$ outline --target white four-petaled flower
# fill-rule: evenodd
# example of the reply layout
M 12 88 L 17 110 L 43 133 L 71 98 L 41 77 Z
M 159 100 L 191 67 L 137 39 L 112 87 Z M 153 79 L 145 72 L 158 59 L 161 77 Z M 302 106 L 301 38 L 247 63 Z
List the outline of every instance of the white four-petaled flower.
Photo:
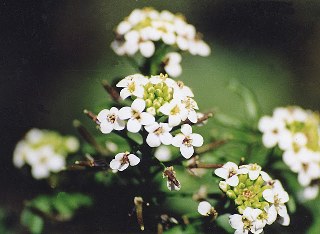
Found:
M 122 171 L 126 169 L 129 165 L 132 166 L 136 166 L 140 161 L 140 159 L 135 155 L 128 152 L 123 152 L 125 153 L 118 153 L 115 157 L 110 163 L 110 168 L 114 170 Z
M 146 140 L 147 144 L 151 147 L 157 147 L 161 145 L 161 143 L 165 145 L 170 145 L 172 140 L 172 136 L 170 133 L 172 127 L 171 127 L 166 123 L 160 123 L 154 122 L 153 124 L 146 126 L 145 127 L 145 128 L 149 133 Z
M 226 183 L 231 186 L 237 186 L 239 183 L 238 172 L 239 168 L 238 167 L 235 163 L 231 162 L 227 162 L 227 163 L 222 166 L 222 167 L 215 170 L 215 174 L 220 177 L 226 180 Z
M 114 107 L 113 106 L 110 110 L 106 109 L 100 111 L 97 117 L 97 118 L 100 123 L 100 128 L 101 132 L 106 134 L 110 133 L 113 129 L 116 130 L 123 130 L 125 127 L 125 122 L 118 117 L 118 109 Z
M 165 104 L 159 108 L 160 112 L 168 116 L 168 122 L 170 126 L 176 126 L 180 124 L 180 122 L 186 120 L 188 116 L 188 112 L 184 105 L 178 100 L 174 99 L 170 102 Z
M 131 106 L 132 107 L 124 107 L 119 110 L 119 118 L 123 120 L 128 119 L 129 119 L 127 123 L 127 128 L 129 132 L 137 133 L 141 129 L 142 125 L 149 125 L 155 122 L 155 120 L 154 116 L 149 113 L 142 111 L 144 110 L 146 105 L 144 100 L 140 99 L 135 99 L 137 100 L 134 100 Z
M 267 189 L 263 191 L 263 197 L 267 202 L 271 203 L 269 214 L 273 216 L 277 214 L 280 216 L 279 223 L 285 226 L 289 225 L 290 221 L 290 220 L 285 203 L 289 201 L 289 196 L 287 192 L 283 190 L 277 189 Z
M 177 134 L 173 139 L 172 144 L 176 147 L 180 147 L 180 151 L 182 155 L 183 156 L 188 159 L 189 158 L 194 154 L 194 150 L 193 146 L 198 147 L 202 146 L 203 142 L 203 138 L 200 134 L 192 133 L 192 128 L 189 124 L 185 124 L 181 126 L 181 133 Z
M 250 232 L 249 231 L 256 234 L 260 233 L 264 230 L 259 226 L 261 225 L 257 225 L 258 216 L 262 213 L 262 210 L 258 209 L 254 209 L 250 207 L 248 207 L 244 210 L 243 215 L 236 214 L 232 215 L 229 216 L 229 222 L 232 228 L 236 229 L 235 234 L 247 234 Z
M 148 79 L 144 76 L 140 74 L 135 74 L 126 77 L 120 81 L 118 82 L 116 86 L 122 88 L 120 92 L 120 95 L 122 99 L 126 99 L 128 97 L 133 95 L 139 98 L 142 98 L 144 93 L 144 90 L 143 85 L 145 85 L 148 81 Z

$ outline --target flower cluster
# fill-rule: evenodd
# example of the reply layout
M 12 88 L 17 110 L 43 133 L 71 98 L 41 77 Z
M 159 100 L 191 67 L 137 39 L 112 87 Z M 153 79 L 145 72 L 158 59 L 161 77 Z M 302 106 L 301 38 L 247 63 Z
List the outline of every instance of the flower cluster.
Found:
M 194 153 L 194 147 L 200 147 L 203 143 L 203 139 L 201 135 L 192 132 L 192 126 L 184 121 L 196 124 L 198 120 L 197 113 L 198 107 L 196 101 L 192 98 L 194 95 L 190 88 L 186 86 L 180 81 L 175 81 L 163 75 L 153 76 L 149 78 L 140 74 L 135 74 L 126 77 L 117 83 L 117 87 L 121 88 L 120 95 L 122 99 L 131 98 L 132 102 L 130 106 L 125 106 L 120 109 L 114 108 L 101 110 L 97 117 L 97 122 L 102 133 L 107 134 L 114 130 L 119 131 L 126 129 L 130 132 L 135 133 L 145 133 L 146 137 L 146 143 L 151 147 L 158 147 L 162 145 L 172 145 L 180 148 L 181 155 L 189 159 Z M 127 168 L 122 164 L 130 165 L 130 157 L 126 157 L 126 160 L 119 160 L 124 163 L 113 167 L 117 169 Z M 181 132 L 174 135 L 171 134 L 178 129 L 181 125 Z
M 237 231 L 234 233 L 249 233 L 249 231 L 253 233 L 261 233 L 266 224 L 270 225 L 278 219 L 279 223 L 286 226 L 290 224 L 290 220 L 285 203 L 289 201 L 289 197 L 287 192 L 283 188 L 280 181 L 272 179 L 266 172 L 262 171 L 260 166 L 256 164 L 243 165 L 239 166 L 232 162 L 228 162 L 221 167 L 215 170 L 216 175 L 224 179 L 223 181 L 220 181 L 219 186 L 222 191 L 226 193 L 227 197 L 233 200 L 237 208 L 238 214 L 234 214 L 229 217 L 230 225 Z
M 13 162 L 16 167 L 21 168 L 24 164 L 28 164 L 32 169 L 32 176 L 36 179 L 40 179 L 47 178 L 50 174 L 50 172 L 58 172 L 64 169 L 66 162 L 66 156 L 77 151 L 79 147 L 79 142 L 75 137 L 67 136 L 62 136 L 56 132 L 53 131 L 36 129 L 34 128 L 27 132 L 23 140 L 18 142 L 14 151 L 13 158 Z
M 210 47 L 201 39 L 201 35 L 198 33 L 193 25 L 187 23 L 182 15 L 178 14 L 174 14 L 166 10 L 159 12 L 151 8 L 145 8 L 141 9 L 136 9 L 117 26 L 115 30 L 116 37 L 111 46 L 115 53 L 121 56 L 125 55 L 132 56 L 136 54 L 139 50 L 143 57 L 149 58 L 155 54 L 157 47 L 164 44 L 170 49 L 172 53 L 168 53 L 164 58 L 163 62 L 165 71 L 171 76 L 175 77 L 180 75 L 181 71 L 180 63 L 181 57 L 179 53 L 175 53 L 175 51 L 188 51 L 193 55 L 208 56 L 210 53 Z M 162 44 L 159 43 L 161 40 Z
M 286 108 L 276 108 L 271 117 L 267 116 L 262 117 L 259 122 L 259 129 L 263 134 L 262 140 L 264 145 L 269 148 L 277 146 L 283 151 L 283 160 L 293 172 L 298 173 L 298 181 L 302 186 L 306 187 L 303 195 L 305 199 L 312 199 L 316 197 L 320 187 L 312 182 L 320 179 L 320 119 L 318 114 L 308 110 L 304 110 L 299 107 L 288 107 Z

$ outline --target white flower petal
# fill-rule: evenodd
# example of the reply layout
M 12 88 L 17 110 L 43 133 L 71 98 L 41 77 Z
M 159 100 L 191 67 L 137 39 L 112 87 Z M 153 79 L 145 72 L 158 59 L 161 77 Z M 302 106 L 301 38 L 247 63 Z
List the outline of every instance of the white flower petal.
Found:
M 233 175 L 232 177 L 226 179 L 227 184 L 229 184 L 231 186 L 237 186 L 239 183 L 239 179 L 237 175 Z
M 132 166 L 137 166 L 135 165 L 139 164 L 140 160 L 140 158 L 133 154 L 130 154 L 128 157 L 128 159 L 131 167 Z
M 203 201 L 199 203 L 198 208 L 199 209 L 197 209 L 200 214 L 204 216 L 208 216 L 210 214 L 211 210 L 212 207 L 210 203 L 206 201 Z
M 169 115 L 169 121 L 168 121 L 170 126 L 176 126 L 180 124 L 181 120 L 181 118 L 177 115 Z
M 268 215 L 267 220 L 267 224 L 270 225 L 274 222 L 275 222 L 275 221 L 277 217 L 277 211 L 274 205 L 270 205 L 272 206 L 268 209 L 267 214 Z
M 129 163 L 123 163 L 125 164 L 121 164 L 118 169 L 120 171 L 122 171 L 126 169 L 127 167 L 128 169 Z
M 192 132 L 192 128 L 189 124 L 185 124 L 181 126 L 181 131 L 185 136 L 189 136 Z
M 129 107 L 122 107 L 119 111 L 119 118 L 122 120 L 128 119 L 132 117 L 132 109 Z
M 180 151 L 182 155 L 183 156 L 187 159 L 188 159 L 192 156 L 194 152 L 194 148 L 193 147 L 189 147 L 183 144 L 180 146 Z
M 113 127 L 111 123 L 109 122 L 104 122 L 100 124 L 100 129 L 102 133 L 106 134 L 110 133 L 113 129 Z
M 194 134 L 196 133 L 192 134 L 191 133 L 192 144 L 193 146 L 198 147 L 202 146 L 203 144 L 203 137 L 199 134 Z
M 142 55 L 147 58 L 151 57 L 154 54 L 155 50 L 155 46 L 153 42 L 151 41 L 145 41 L 147 42 L 143 42 L 139 44 L 139 48 Z
M 164 133 L 159 136 L 161 141 L 164 145 L 170 145 L 172 142 L 172 138 L 173 138 L 171 134 L 167 132 Z
M 267 201 L 271 203 L 274 203 L 274 194 L 272 190 L 271 189 L 267 189 L 263 191 L 263 198 Z
M 145 109 L 145 101 L 143 99 L 137 98 L 139 99 L 135 99 L 132 104 L 131 107 L 132 109 L 136 111 L 141 112 Z
M 161 142 L 159 138 L 156 134 L 152 133 L 149 133 L 146 140 L 147 144 L 151 147 L 157 147 L 161 145 Z
M 119 160 L 113 159 L 110 163 L 109 165 L 111 169 L 116 170 L 118 170 L 119 169 L 121 164 Z
M 216 175 L 224 179 L 227 179 L 229 176 L 229 171 L 227 169 L 223 168 L 217 168 L 214 172 Z
M 142 112 L 140 115 L 140 123 L 143 125 L 149 125 L 154 123 L 155 121 L 155 117 L 151 114 L 146 112 Z
M 235 215 L 230 215 L 229 218 L 229 222 L 232 228 L 239 230 L 241 229 L 241 231 L 244 227 L 244 225 L 242 221 L 242 216 L 238 214 L 233 214 Z
M 173 137 L 172 141 L 172 145 L 176 147 L 180 147 L 181 146 L 183 141 L 185 137 L 183 134 L 180 133 L 178 134 L 174 137 Z
M 279 217 L 278 222 L 279 223 L 284 226 L 288 226 L 290 223 L 290 218 L 288 214 L 283 217 Z
M 141 124 L 137 119 L 129 119 L 127 123 L 127 128 L 129 132 L 135 133 L 139 132 L 139 129 L 140 131 L 142 125 Z

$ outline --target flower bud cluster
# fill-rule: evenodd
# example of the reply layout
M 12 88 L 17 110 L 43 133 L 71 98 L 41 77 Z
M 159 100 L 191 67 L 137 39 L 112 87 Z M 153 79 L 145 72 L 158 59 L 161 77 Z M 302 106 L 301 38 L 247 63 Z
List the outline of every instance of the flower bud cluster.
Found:
M 272 180 L 270 176 L 266 172 L 262 171 L 259 165 L 255 164 L 241 165 L 239 168 L 234 162 L 228 162 L 221 167 L 215 170 L 216 175 L 224 179 L 219 184 L 220 189 L 225 193 L 227 197 L 233 200 L 239 214 L 234 214 L 229 217 L 230 225 L 237 231 L 234 233 L 248 233 L 249 231 L 253 233 L 261 233 L 266 225 L 270 225 L 277 219 L 283 225 L 289 225 L 290 220 L 285 203 L 289 202 L 289 197 L 287 192 L 283 188 L 280 181 L 276 180 Z
M 50 172 L 58 172 L 64 169 L 66 163 L 65 159 L 68 154 L 73 153 L 77 151 L 79 147 L 79 143 L 77 139 L 71 136 L 62 136 L 58 133 L 54 131 L 42 130 L 34 128 L 27 132 L 23 140 L 19 141 L 17 144 L 13 154 L 13 162 L 16 167 L 21 168 L 24 164 L 28 164 L 33 169 L 31 170 L 33 178 L 38 179 L 47 178 L 50 174 Z
M 196 110 L 198 109 L 197 103 L 191 98 L 194 96 L 190 88 L 186 86 L 180 81 L 176 81 L 163 75 L 147 77 L 140 74 L 134 74 L 126 77 L 118 82 L 116 86 L 121 88 L 120 95 L 121 99 L 126 99 L 130 97 L 132 101 L 131 106 L 125 106 L 118 110 L 116 107 L 102 110 L 97 116 L 97 122 L 102 133 L 107 134 L 114 130 L 119 131 L 126 129 L 130 132 L 135 133 L 143 132 L 147 133 L 146 142 L 150 147 L 158 147 L 162 145 L 172 145 L 179 148 L 182 155 L 186 158 L 190 158 L 194 153 L 194 147 L 200 147 L 203 143 L 203 139 L 201 135 L 192 132 L 191 125 L 182 123 L 187 120 L 193 123 L 197 123 L 198 119 Z M 181 132 L 173 136 L 171 131 L 178 126 L 181 126 Z M 124 160 L 127 166 L 130 164 L 130 160 Z M 119 164 L 114 168 L 120 168 Z
M 318 114 L 309 110 L 304 110 L 299 107 L 294 107 L 281 108 L 276 108 L 271 117 L 267 116 L 262 117 L 259 122 L 259 129 L 263 134 L 262 140 L 264 145 L 269 148 L 277 146 L 284 151 L 282 156 L 284 161 L 294 173 L 298 173 L 298 180 L 301 185 L 306 188 L 304 193 L 302 193 L 305 199 L 311 199 L 317 196 L 319 189 L 319 185 L 312 185 L 313 181 L 320 180 L 320 118 Z
M 166 10 L 159 12 L 151 8 L 145 8 L 141 9 L 136 9 L 127 17 L 119 23 L 115 30 L 116 35 L 115 40 L 110 44 L 115 53 L 121 56 L 125 55 L 132 56 L 139 52 L 139 50 L 142 56 L 148 58 L 154 55 L 156 50 L 156 43 L 160 42 L 169 47 L 173 51 L 188 51 L 193 55 L 207 56 L 211 53 L 210 48 L 201 38 L 200 33 L 197 33 L 195 27 L 192 25 L 187 23 L 184 17 L 179 14 L 174 14 Z M 181 59 L 180 53 L 178 55 L 169 53 L 164 60 L 165 69 L 168 74 L 173 77 L 180 75 L 181 71 L 180 63 Z

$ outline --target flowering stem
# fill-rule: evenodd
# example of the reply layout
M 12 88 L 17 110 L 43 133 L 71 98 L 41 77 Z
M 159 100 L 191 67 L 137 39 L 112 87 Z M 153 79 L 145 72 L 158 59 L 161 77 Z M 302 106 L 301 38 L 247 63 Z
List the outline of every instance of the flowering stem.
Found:
M 188 166 L 189 169 L 196 168 L 210 169 L 214 169 L 222 167 L 225 164 L 207 164 L 196 162 Z
M 79 120 L 74 120 L 73 123 L 74 127 L 78 130 L 79 134 L 84 138 L 84 140 L 92 146 L 93 146 L 96 151 L 105 156 L 109 156 L 110 154 L 110 153 L 107 149 L 103 147 L 99 144 L 98 143 L 88 130 L 83 126 Z
M 225 145 L 223 144 L 227 143 L 227 140 L 221 140 L 219 141 L 214 141 L 208 144 L 202 146 L 197 149 L 196 150 L 196 154 L 202 154 L 210 151 L 221 146 L 221 145 Z
M 120 98 L 119 92 L 111 85 L 109 83 L 107 80 L 102 80 L 102 84 L 104 88 L 108 93 L 114 102 L 115 101 L 117 103 L 119 102 Z

